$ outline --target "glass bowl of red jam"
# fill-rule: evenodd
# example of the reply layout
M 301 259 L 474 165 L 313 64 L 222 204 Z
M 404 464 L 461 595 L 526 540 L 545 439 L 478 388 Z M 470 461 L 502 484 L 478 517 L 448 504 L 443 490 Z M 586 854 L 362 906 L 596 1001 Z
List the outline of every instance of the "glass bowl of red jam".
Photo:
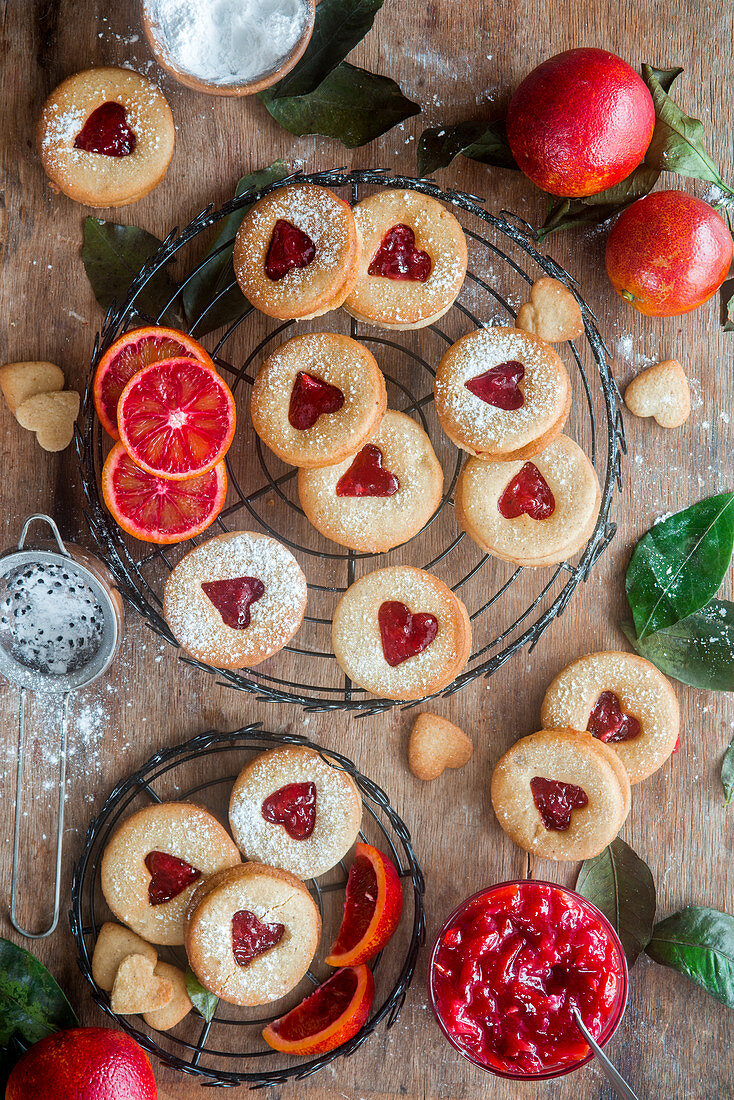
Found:
M 572 1009 L 577 1006 L 587 1028 L 601 1046 L 611 1039 L 625 1011 L 628 989 L 628 971 L 622 946 L 610 923 L 594 905 L 570 889 L 548 882 L 522 880 L 494 885 L 471 896 L 452 913 L 438 934 L 429 963 L 429 993 L 438 1024 L 454 1047 L 472 1063 L 504 1078 L 541 1080 L 561 1076 L 584 1065 L 594 1055 L 574 1024 Z

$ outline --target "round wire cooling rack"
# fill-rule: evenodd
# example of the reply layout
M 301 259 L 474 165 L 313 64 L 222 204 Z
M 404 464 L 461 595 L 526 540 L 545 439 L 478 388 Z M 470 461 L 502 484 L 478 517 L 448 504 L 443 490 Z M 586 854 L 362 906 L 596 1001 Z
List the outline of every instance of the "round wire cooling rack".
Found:
M 424 880 L 407 827 L 391 805 L 385 791 L 359 771 L 350 759 L 295 735 L 265 732 L 258 723 L 230 733 L 208 731 L 178 746 L 155 753 L 140 769 L 116 786 L 88 828 L 84 848 L 73 872 L 70 922 L 78 953 L 78 962 L 98 1006 L 141 1045 L 167 1065 L 201 1079 L 201 1083 L 213 1087 L 247 1086 L 259 1088 L 310 1076 L 337 1059 L 354 1053 L 383 1022 L 387 1030 L 397 1021 L 414 974 L 418 953 L 425 937 Z M 337 1049 L 307 1061 L 280 1054 L 266 1045 L 260 1034 L 265 1025 L 294 1006 L 333 971 L 319 961 L 289 996 L 271 1005 L 246 1010 L 220 1002 L 210 1023 L 193 1011 L 170 1032 L 156 1032 L 138 1018 L 114 1015 L 107 994 L 94 983 L 91 960 L 98 932 L 106 917 L 100 882 L 101 859 L 109 838 L 123 817 L 147 804 L 190 799 L 226 818 L 229 795 L 237 774 L 254 754 L 281 745 L 300 745 L 315 749 L 329 765 L 347 772 L 358 786 L 364 806 L 359 838 L 391 856 L 403 883 L 403 918 L 391 942 L 370 964 L 375 980 L 375 998 L 368 1020 L 355 1037 Z M 321 946 L 326 949 L 335 938 L 341 919 L 348 867 L 344 859 L 330 872 L 306 883 L 319 908 L 323 924 Z M 184 948 L 160 948 L 159 955 L 185 970 L 187 965 Z
M 614 488 L 621 488 L 622 456 L 626 450 L 620 398 L 593 312 L 581 297 L 575 279 L 554 260 L 536 250 L 537 236 L 529 224 L 511 212 L 489 213 L 477 196 L 441 189 L 431 180 L 394 176 L 382 170 L 331 171 L 306 175 L 299 172 L 265 188 L 249 191 L 216 210 L 208 206 L 180 232 L 175 228 L 133 281 L 123 304 L 111 307 L 96 341 L 76 442 L 90 526 L 125 597 L 140 611 L 152 629 L 172 645 L 178 645 L 162 615 L 162 592 L 166 577 L 182 553 L 214 533 L 254 526 L 278 538 L 295 552 L 309 579 L 309 605 L 302 629 L 290 645 L 261 666 L 240 672 L 213 668 L 184 656 L 184 661 L 217 675 L 222 683 L 272 701 L 294 702 L 310 710 L 345 710 L 372 715 L 397 705 L 393 700 L 373 698 L 342 675 L 331 649 L 330 630 L 334 607 L 344 590 L 362 573 L 394 563 L 416 565 L 436 573 L 465 601 L 472 621 L 474 649 L 463 673 L 439 694 L 451 694 L 479 676 L 489 676 L 524 646 L 534 647 L 553 619 L 562 613 L 611 540 L 617 527 L 610 519 Z M 389 331 L 358 323 L 338 310 L 307 324 L 273 322 L 243 301 L 237 317 L 219 335 L 209 353 L 234 392 L 240 414 L 235 442 L 227 457 L 230 490 L 227 505 L 209 532 L 177 547 L 150 547 L 122 534 L 103 506 L 99 484 L 107 439 L 94 414 L 91 383 L 101 355 L 127 328 L 158 322 L 200 272 L 232 246 L 233 236 L 202 258 L 185 260 L 190 246 L 208 227 L 295 179 L 344 191 L 352 204 L 373 189 L 388 186 L 416 190 L 449 205 L 462 222 L 469 247 L 469 269 L 462 292 L 451 310 L 437 324 L 415 331 Z M 517 308 L 540 273 L 561 280 L 576 296 L 584 318 L 585 338 L 559 349 L 571 377 L 575 398 L 567 430 L 588 453 L 598 472 L 603 493 L 598 523 L 578 561 L 544 569 L 522 569 L 482 553 L 456 526 L 451 499 L 463 456 L 442 434 L 433 406 L 433 383 L 437 364 L 446 348 L 472 327 L 514 320 Z M 294 469 L 279 462 L 253 433 L 246 411 L 249 389 L 264 357 L 286 338 L 302 331 L 345 331 L 373 349 L 387 381 L 389 406 L 415 416 L 429 435 L 444 470 L 444 494 L 436 512 L 418 536 L 387 554 L 359 554 L 330 543 L 308 524 L 298 502 Z M 173 260 L 182 261 L 186 273 L 177 292 L 153 318 L 135 304 L 151 278 Z M 210 313 L 237 289 L 233 271 L 228 285 L 183 326 L 194 337 L 207 330 Z

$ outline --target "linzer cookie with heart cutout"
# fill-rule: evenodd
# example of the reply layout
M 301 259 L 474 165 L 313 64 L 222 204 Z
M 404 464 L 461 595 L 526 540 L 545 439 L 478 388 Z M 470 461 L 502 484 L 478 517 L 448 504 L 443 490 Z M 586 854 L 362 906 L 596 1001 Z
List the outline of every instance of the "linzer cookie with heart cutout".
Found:
M 216 667 L 237 669 L 257 665 L 282 649 L 298 630 L 303 619 L 307 597 L 306 579 L 293 555 L 277 540 L 259 533 L 240 531 L 216 536 L 200 544 L 186 554 L 170 573 L 164 588 L 163 613 L 179 644 L 195 658 Z
M 356 281 L 360 251 L 360 241 L 351 207 L 330 190 L 313 184 L 298 183 L 276 189 L 254 204 L 243 220 L 235 240 L 233 261 L 236 278 L 245 297 L 262 312 L 279 319 L 305 319 L 319 316 L 341 305 Z
M 435 401 L 437 414 L 444 432 L 458 446 L 475 456 L 506 461 L 533 457 L 560 434 L 568 416 L 571 404 L 571 384 L 564 365 L 550 345 L 536 336 L 513 328 L 495 327 L 470 332 L 448 348 L 440 362 L 435 381 Z
M 660 768 L 674 750 L 679 736 L 679 707 L 673 689 L 661 672 L 647 660 L 635 654 L 619 651 L 590 653 L 572 662 L 557 675 L 547 690 L 542 707 L 541 718 L 544 728 L 571 728 L 585 731 L 606 744 L 615 752 L 628 773 L 632 784 L 638 783 Z
M 205 809 L 190 803 L 169 802 L 154 805 L 137 811 L 119 826 L 105 848 L 101 868 L 101 887 L 110 909 L 125 924 L 150 944 L 183 944 L 183 916 L 195 886 L 214 872 L 241 863 L 240 852 L 219 821 Z
M 266 359 L 256 377 L 251 396 L 252 425 L 265 444 L 284 461 L 303 468 L 326 466 L 340 462 L 347 456 L 355 454 L 378 428 L 385 412 L 387 400 L 385 382 L 374 356 L 361 344 L 349 337 L 326 333 L 313 333 L 294 337 L 279 347 Z
M 581 448 L 565 435 L 561 435 L 532 460 L 509 462 L 471 458 L 465 464 L 458 479 L 455 492 L 455 515 L 460 527 L 484 550 L 502 559 L 524 566 L 543 566 L 567 560 L 580 550 L 593 533 L 600 507 L 601 495 L 598 479 L 593 466 Z
M 391 699 L 406 700 L 423 698 L 451 683 L 467 663 L 471 649 L 471 627 L 467 611 L 460 599 L 438 578 L 423 570 L 405 566 L 395 566 L 369 573 L 350 586 L 339 601 L 333 618 L 332 641 L 336 658 L 343 671 L 357 684 L 373 694 Z
M 611 748 L 591 736 L 567 729 L 541 731 L 522 738 L 502 756 L 495 767 L 491 782 L 491 799 L 499 824 L 515 843 L 525 850 L 543 858 L 558 860 L 582 860 L 598 854 L 614 839 L 627 816 L 630 806 L 630 786 L 627 774 Z
M 300 502 L 309 520 L 324 535 L 339 544 L 361 552 L 384 552 L 412 538 L 429 520 L 440 503 L 443 489 L 443 472 L 427 434 L 414 420 L 400 412 L 388 409 L 377 431 L 357 453 L 334 465 L 311 469 L 298 469 L 298 489 Z
M 245 858 L 284 869 L 304 879 L 318 876 L 329 870 L 349 851 L 357 836 L 362 816 L 362 803 L 356 784 L 347 773 L 331 765 L 312 749 L 300 746 L 286 746 L 262 753 L 249 762 L 240 773 L 234 785 L 230 799 L 229 816 L 232 833 Z
M 298 878 L 286 871 L 252 862 L 218 872 L 202 884 L 193 895 L 187 912 L 185 944 L 191 968 L 201 984 L 221 999 L 240 1006 L 255 1006 L 279 999 L 295 987 L 304 975 L 317 949 L 321 931 L 319 911 L 308 890 Z
M 159 88 L 143 76 L 127 68 L 102 67 L 77 73 L 63 81 L 47 99 L 37 126 L 37 140 L 41 161 L 54 189 L 81 203 L 91 206 L 123 206 L 136 201 L 157 186 L 165 175 L 173 153 L 175 134 L 173 118 L 167 102 Z
M 363 243 L 356 284 L 344 303 L 345 309 L 358 320 L 389 329 L 408 329 L 424 327 L 436 321 L 450 308 L 462 287 L 467 267 L 467 247 L 462 227 L 452 213 L 435 199 L 411 190 L 382 189 L 355 204 L 354 215 Z

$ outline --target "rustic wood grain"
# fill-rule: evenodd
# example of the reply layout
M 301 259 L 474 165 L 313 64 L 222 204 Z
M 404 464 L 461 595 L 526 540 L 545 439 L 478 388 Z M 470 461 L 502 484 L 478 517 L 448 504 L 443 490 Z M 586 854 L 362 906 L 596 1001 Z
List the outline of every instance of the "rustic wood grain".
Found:
M 495 675 L 438 704 L 437 710 L 465 728 L 477 747 L 469 766 L 425 786 L 411 776 L 405 760 L 410 716 L 399 711 L 363 721 L 337 715 L 306 715 L 289 706 L 265 705 L 216 685 L 212 678 L 183 664 L 130 612 L 122 652 L 112 675 L 73 702 L 64 882 L 91 815 L 115 783 L 155 750 L 211 727 L 230 729 L 258 719 L 273 729 L 302 732 L 349 755 L 386 789 L 411 828 L 427 877 L 428 940 L 455 902 L 486 883 L 523 873 L 524 857 L 499 830 L 488 803 L 488 778 L 495 759 L 515 738 L 536 728 L 545 685 L 566 661 L 590 649 L 624 645 L 617 623 L 624 611 L 623 574 L 631 546 L 659 515 L 731 486 L 734 428 L 730 422 L 734 336 L 720 332 L 714 302 L 684 319 L 646 320 L 614 298 L 603 272 L 603 235 L 585 232 L 551 238 L 547 251 L 575 273 L 616 358 L 616 375 L 622 385 L 646 361 L 677 357 L 695 382 L 693 416 L 680 432 L 664 433 L 650 423 L 626 418 L 629 441 L 622 495 L 614 502 L 619 534 L 591 577 L 531 655 L 521 653 Z M 327 139 L 295 139 L 274 125 L 258 102 L 200 96 L 161 78 L 178 126 L 174 161 L 164 184 L 143 201 L 108 215 L 163 235 L 209 203 L 229 199 L 237 177 L 282 155 L 308 168 L 379 165 L 414 172 L 416 140 L 422 127 L 502 109 L 515 83 L 540 60 L 571 45 L 600 45 L 639 63 L 686 66 L 675 95 L 683 107 L 704 120 L 711 149 L 728 179 L 734 178 L 731 130 L 733 27 L 731 9 L 723 1 L 643 4 L 622 0 L 515 0 L 498 6 L 478 0 L 390 0 L 353 60 L 395 77 L 424 107 L 424 115 L 353 154 Z M 84 209 L 50 191 L 31 143 L 33 126 L 45 97 L 63 77 L 91 65 L 125 63 L 159 78 L 140 34 L 133 1 L 8 0 L 0 6 L 3 66 L 0 106 L 3 170 L 0 360 L 49 359 L 63 366 L 70 385 L 82 385 L 100 315 L 78 257 Z M 681 752 L 636 793 L 623 836 L 648 860 L 657 880 L 661 916 L 688 902 L 733 909 L 732 810 L 725 811 L 718 775 L 721 756 L 734 731 L 733 700 L 676 686 L 683 716 Z M 712 1100 L 734 1095 L 733 1014 L 677 975 L 641 959 L 633 972 L 629 1007 L 611 1052 L 640 1095 Z M 317 1100 L 329 1098 L 468 1097 L 528 1098 L 538 1095 L 537 1088 L 493 1080 L 465 1062 L 440 1038 L 427 1004 L 425 951 L 404 1012 L 391 1032 L 379 1031 L 354 1057 L 305 1082 L 273 1092 L 284 1100 L 305 1089 Z M 66 535 L 90 542 L 81 519 L 79 481 L 73 453 L 47 457 L 3 408 L 0 412 L 2 470 L 1 547 L 13 544 L 25 514 L 52 510 Z M 26 917 L 47 891 L 51 873 L 47 839 L 54 827 L 55 706 L 36 701 L 30 712 L 35 732 L 28 758 L 23 844 Z M 491 209 L 506 206 L 537 222 L 544 215 L 542 199 L 523 178 L 458 160 L 438 180 L 485 196 Z M 7 924 L 17 692 L 4 685 L 1 700 L 4 734 L 0 809 L 2 933 L 16 938 Z M 78 972 L 67 922 L 35 949 L 68 991 L 84 1023 L 103 1024 Z M 546 1090 L 564 1100 L 589 1100 L 612 1095 L 593 1065 Z M 157 1067 L 162 1088 L 170 1099 L 199 1096 L 198 1084 Z M 536 873 L 570 883 L 576 869 L 545 864 Z

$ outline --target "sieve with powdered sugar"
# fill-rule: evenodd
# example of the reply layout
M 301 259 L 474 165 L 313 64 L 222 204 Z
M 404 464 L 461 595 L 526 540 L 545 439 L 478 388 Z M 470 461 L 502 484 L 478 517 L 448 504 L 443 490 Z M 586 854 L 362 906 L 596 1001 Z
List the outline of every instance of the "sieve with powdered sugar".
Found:
M 60 911 L 61 867 L 70 694 L 91 684 L 107 671 L 117 652 L 122 635 L 123 617 L 122 599 L 104 563 L 80 547 L 64 543 L 55 522 L 46 514 L 34 514 L 25 521 L 17 547 L 0 556 L 0 676 L 20 687 L 10 918 L 12 925 L 21 935 L 34 939 L 50 935 L 57 926 Z M 17 908 L 23 768 L 26 745 L 25 733 L 26 697 L 28 691 L 62 696 L 54 897 L 52 923 L 44 930 L 33 933 L 17 923 Z M 53 536 L 53 542 L 41 541 L 32 547 L 26 545 L 30 526 L 37 522 L 46 523 Z

